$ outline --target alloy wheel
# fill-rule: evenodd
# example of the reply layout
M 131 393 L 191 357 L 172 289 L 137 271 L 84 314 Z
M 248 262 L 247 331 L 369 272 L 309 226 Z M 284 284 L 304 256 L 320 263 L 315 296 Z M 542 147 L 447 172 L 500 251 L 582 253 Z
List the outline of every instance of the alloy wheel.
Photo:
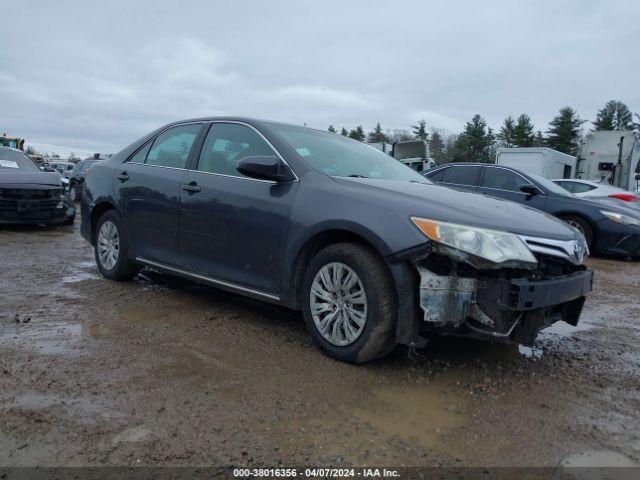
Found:
M 584 235 L 585 233 L 582 227 L 579 223 L 572 220 L 565 220 L 565 223 L 574 228 Z
M 311 313 L 315 325 L 319 333 L 330 343 L 337 346 L 348 346 L 357 340 L 363 332 L 367 318 L 367 300 L 362 281 L 353 269 L 340 262 L 333 262 L 322 267 L 316 275 L 311 285 L 310 300 Z
M 101 265 L 107 270 L 113 270 L 117 262 L 120 250 L 118 230 L 114 223 L 108 220 L 101 224 L 98 236 L 98 255 Z

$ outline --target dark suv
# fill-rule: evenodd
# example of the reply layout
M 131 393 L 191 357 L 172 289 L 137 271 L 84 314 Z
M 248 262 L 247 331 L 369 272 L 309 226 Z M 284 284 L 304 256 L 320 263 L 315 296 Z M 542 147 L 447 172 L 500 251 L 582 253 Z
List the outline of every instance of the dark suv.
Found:
M 359 363 L 383 356 L 399 343 L 412 346 L 425 344 L 425 336 L 434 333 L 501 339 L 532 344 L 539 330 L 561 319 L 576 326 L 593 274 L 581 264 L 587 250 L 583 235 L 554 218 L 513 203 L 436 186 L 398 161 L 362 143 L 335 134 L 284 124 L 241 118 L 208 118 L 171 123 L 145 136 L 109 159 L 94 165 L 82 196 L 82 235 L 93 244 L 100 273 L 113 281 L 132 278 L 143 266 L 302 311 L 311 336 L 322 349 L 340 360 Z
M 635 208 L 577 197 L 548 179 L 538 175 L 499 165 L 476 163 L 451 163 L 427 171 L 423 175 L 432 181 L 452 188 L 501 198 L 522 204 L 548 213 L 557 217 L 583 233 L 592 252 L 634 258 L 640 257 L 640 214 Z

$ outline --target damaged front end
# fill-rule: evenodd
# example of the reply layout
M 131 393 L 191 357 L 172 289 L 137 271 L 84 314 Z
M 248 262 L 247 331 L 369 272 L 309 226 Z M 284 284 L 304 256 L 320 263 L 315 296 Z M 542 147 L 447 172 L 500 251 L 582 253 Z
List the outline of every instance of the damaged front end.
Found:
M 491 263 L 467 253 L 435 243 L 431 245 L 430 252 L 412 262 L 419 275 L 419 303 L 423 318 L 423 330 L 437 333 L 507 340 L 530 346 L 533 344 L 540 330 L 560 320 L 576 326 L 581 313 L 586 294 L 592 289 L 593 273 L 582 265 L 583 254 L 576 254 L 576 241 L 563 242 L 543 239 L 529 239 L 522 237 L 523 241 L 535 255 L 536 263 L 526 262 L 511 262 L 501 265 Z

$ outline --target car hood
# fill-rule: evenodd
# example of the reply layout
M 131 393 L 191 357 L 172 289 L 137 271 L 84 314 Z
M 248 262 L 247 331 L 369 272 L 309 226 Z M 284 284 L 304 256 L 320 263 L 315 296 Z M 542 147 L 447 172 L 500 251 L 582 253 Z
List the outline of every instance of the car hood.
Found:
M 432 184 L 412 182 L 354 178 L 334 177 L 336 181 L 346 187 L 367 191 L 379 198 L 385 207 L 394 209 L 407 216 L 416 216 L 453 223 L 509 232 L 522 235 L 563 240 L 578 239 L 579 233 L 551 215 L 510 201 L 473 193 L 460 191 Z
M 60 177 L 59 175 L 53 172 L 43 172 L 13 171 L 9 171 L 12 169 L 0 169 L 0 185 L 19 185 L 23 184 L 36 185 L 61 186 Z

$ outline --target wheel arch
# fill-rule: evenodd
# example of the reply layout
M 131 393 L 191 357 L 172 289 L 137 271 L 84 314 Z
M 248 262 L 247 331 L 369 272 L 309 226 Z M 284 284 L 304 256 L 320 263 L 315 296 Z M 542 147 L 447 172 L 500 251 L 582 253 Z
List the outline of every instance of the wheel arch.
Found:
M 563 210 L 565 211 L 554 212 L 554 216 L 560 219 L 567 217 L 577 217 L 583 220 L 590 226 L 593 231 L 594 235 L 596 234 L 597 230 L 597 224 L 590 216 L 586 215 L 582 212 L 573 210 Z
M 289 306 L 295 309 L 299 309 L 300 305 L 302 281 L 307 268 L 314 255 L 322 249 L 330 245 L 340 243 L 355 243 L 368 248 L 380 256 L 388 267 L 385 257 L 389 252 L 388 246 L 377 237 L 364 231 L 351 228 L 347 226 L 331 226 L 324 229 L 314 232 L 301 242 L 298 248 L 293 248 L 297 253 L 290 266 L 288 278 L 289 282 L 285 290 Z
M 117 210 L 114 204 L 107 200 L 103 200 L 94 205 L 91 210 L 90 219 L 90 234 L 92 241 L 95 241 L 95 236 L 97 224 L 102 215 L 106 212 L 110 210 Z

